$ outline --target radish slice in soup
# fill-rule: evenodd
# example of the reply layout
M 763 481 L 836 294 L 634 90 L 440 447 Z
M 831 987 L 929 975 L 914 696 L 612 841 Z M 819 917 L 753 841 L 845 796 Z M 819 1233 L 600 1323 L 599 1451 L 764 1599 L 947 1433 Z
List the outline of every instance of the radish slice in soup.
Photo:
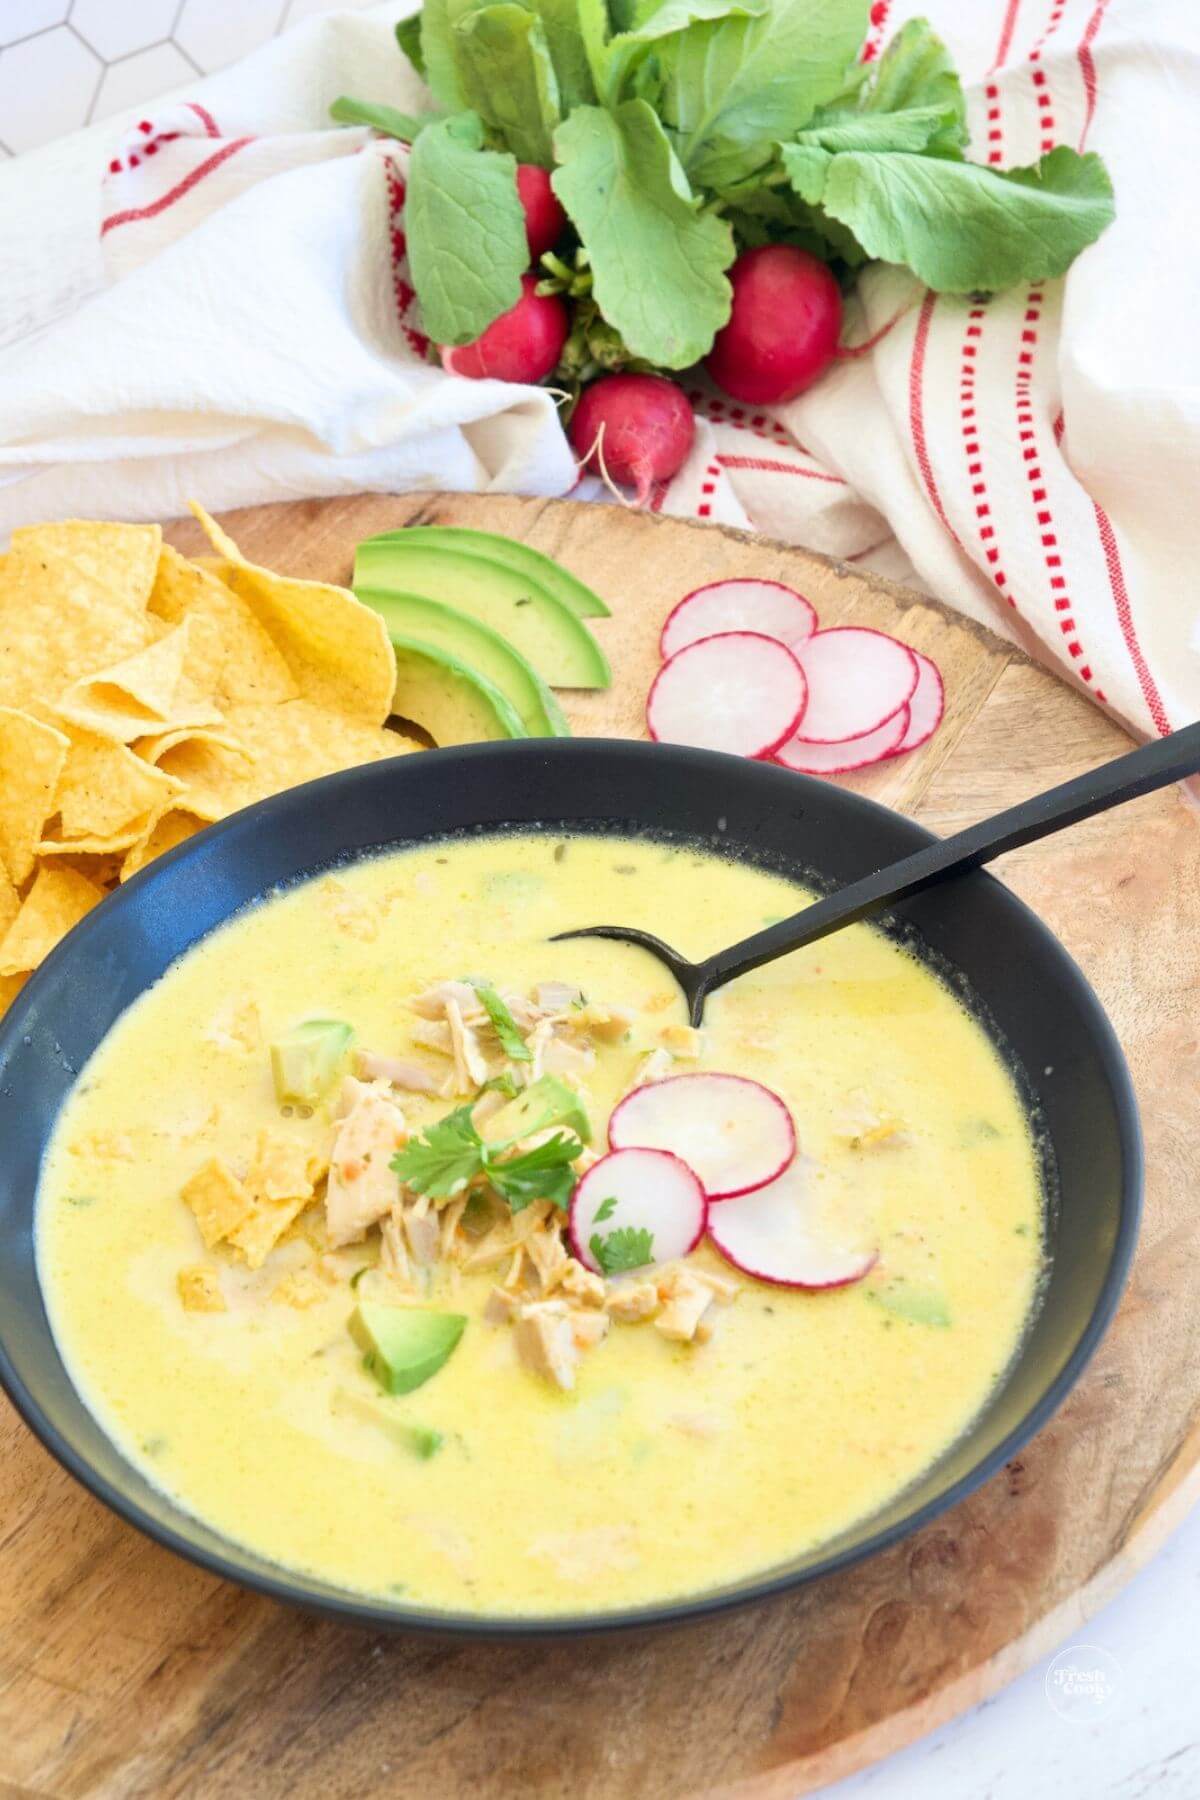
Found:
M 774 760 L 787 768 L 800 772 L 827 775 L 860 769 L 900 753 L 909 724 L 909 709 L 903 706 L 899 713 L 872 732 L 835 743 L 809 743 L 798 737 L 791 738 L 774 753 Z
M 917 651 L 911 651 L 919 670 L 917 685 L 908 703 L 909 724 L 894 754 L 903 754 L 924 744 L 932 735 L 940 723 L 944 712 L 944 685 L 939 669 L 928 657 Z
M 746 1274 L 775 1285 L 809 1289 L 828 1289 L 847 1285 L 862 1279 L 876 1263 L 878 1251 L 839 1243 L 820 1226 L 814 1215 L 810 1164 L 796 1162 L 777 1179 L 751 1193 L 725 1201 L 710 1210 L 709 1231 L 714 1244 L 726 1259 Z
M 830 743 L 865 735 L 895 716 L 911 699 L 918 682 L 918 665 L 911 650 L 883 632 L 861 627 L 837 627 L 818 632 L 795 651 L 809 681 L 809 705 L 795 734 L 807 742 Z
M 703 1236 L 707 1217 L 707 1200 L 697 1176 L 678 1157 L 659 1149 L 632 1148 L 612 1151 L 592 1165 L 579 1182 L 571 1199 L 569 1231 L 574 1256 L 592 1271 L 608 1275 L 628 1272 L 686 1256 Z
M 735 579 L 709 584 L 690 593 L 676 605 L 664 624 L 659 647 L 664 660 L 691 644 L 709 636 L 746 630 L 773 638 L 791 649 L 807 641 L 818 628 L 817 613 L 807 599 L 779 582 L 754 579 Z
M 751 1191 L 774 1179 L 791 1163 L 796 1151 L 795 1131 L 789 1109 L 775 1093 L 751 1079 L 731 1075 L 699 1073 L 672 1077 L 635 1089 L 614 1109 L 609 1122 L 609 1142 L 615 1150 L 636 1146 L 670 1151 L 680 1158 L 698 1175 L 710 1202 Z
M 650 690 L 646 713 L 648 730 L 653 739 L 728 752 L 750 758 L 766 757 L 798 729 L 809 694 L 804 674 L 792 653 L 776 640 L 757 633 L 735 632 L 708 637 L 683 649 L 661 668 Z

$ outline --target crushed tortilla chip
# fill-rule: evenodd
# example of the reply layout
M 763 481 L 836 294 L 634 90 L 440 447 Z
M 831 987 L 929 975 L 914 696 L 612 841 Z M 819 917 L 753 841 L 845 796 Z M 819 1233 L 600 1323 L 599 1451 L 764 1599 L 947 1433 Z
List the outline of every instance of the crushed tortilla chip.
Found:
M 312 1198 L 313 1184 L 308 1173 L 311 1154 L 309 1146 L 292 1137 L 268 1129 L 259 1132 L 254 1162 L 247 1176 L 245 1185 L 252 1198 L 273 1201 Z
M 309 1198 L 297 1196 L 284 1200 L 259 1200 L 249 1217 L 230 1234 L 228 1242 L 242 1254 L 251 1271 L 260 1268 L 274 1247 L 309 1203 Z
M 34 848 L 41 838 L 46 821 L 55 809 L 55 797 L 70 745 L 65 734 L 23 712 L 0 707 L 0 860 L 13 884 L 23 885 L 35 868 Z
M 390 712 L 395 685 L 395 656 L 382 618 L 345 588 L 280 575 L 246 561 L 232 541 L 197 503 L 191 502 L 192 511 L 227 567 L 221 572 L 231 589 L 245 600 L 282 653 L 304 699 L 367 725 L 382 726 Z
M 297 1309 L 305 1309 L 323 1300 L 327 1296 L 329 1289 L 311 1268 L 303 1268 L 293 1272 L 282 1279 L 273 1290 L 272 1299 Z
M 220 1287 L 217 1271 L 209 1265 L 195 1265 L 178 1270 L 176 1278 L 177 1292 L 185 1310 L 197 1312 L 223 1312 L 227 1310 L 227 1303 Z
M 225 654 L 218 631 L 211 620 L 186 618 L 153 643 L 120 662 L 76 681 L 59 696 L 54 706 L 62 719 L 120 743 L 186 726 L 197 727 L 216 725 L 222 717 L 215 701 Z
M 253 998 L 233 996 L 226 1000 L 209 1022 L 203 1034 L 204 1038 L 222 1050 L 249 1053 L 260 1048 L 263 1042 L 259 1010 Z
M 0 943 L 0 977 L 25 974 L 37 968 L 55 946 L 104 896 L 103 890 L 85 876 L 72 870 L 41 868 L 15 917 Z
M 6 977 L 0 977 L 0 1019 L 20 992 L 28 978 L 26 973 L 14 976 Z
M 254 1203 L 243 1184 L 221 1158 L 214 1157 L 204 1164 L 181 1189 L 181 1198 L 193 1213 L 206 1247 L 210 1249 L 228 1238 L 254 1214 Z

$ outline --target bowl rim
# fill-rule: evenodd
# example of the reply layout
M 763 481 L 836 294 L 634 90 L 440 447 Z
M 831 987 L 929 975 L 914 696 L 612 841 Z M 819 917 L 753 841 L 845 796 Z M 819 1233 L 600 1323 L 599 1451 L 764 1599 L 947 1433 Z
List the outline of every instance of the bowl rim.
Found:
M 1133 1261 L 1143 1209 L 1144 1154 L 1139 1112 L 1128 1065 L 1110 1018 L 1076 960 L 1030 905 L 983 869 L 963 879 L 999 889 L 1027 929 L 1046 941 L 1072 980 L 1113 1096 L 1123 1175 L 1119 1219 L 1100 1293 L 1075 1347 L 1040 1399 L 988 1454 L 939 1494 L 885 1527 L 798 1570 L 766 1574 L 729 1589 L 601 1612 L 493 1615 L 394 1605 L 327 1584 L 313 1589 L 303 1572 L 245 1570 L 151 1515 L 89 1462 L 54 1425 L 10 1358 L 0 1317 L 0 1386 L 29 1430 L 82 1487 L 150 1540 L 224 1580 L 284 1604 L 370 1630 L 474 1641 L 543 1641 L 647 1631 L 693 1623 L 778 1598 L 863 1562 L 915 1534 L 991 1479 L 1055 1414 L 1087 1366 L 1116 1313 Z M 59 963 L 86 951 L 91 934 L 111 919 L 113 910 L 131 905 L 171 867 L 212 853 L 225 837 L 271 824 L 274 814 L 310 803 L 335 819 L 337 795 L 371 775 L 406 769 L 407 757 L 356 766 L 282 791 L 218 821 L 143 868 L 75 926 L 32 975 L 0 1021 L 0 1068 L 43 984 Z M 536 758 L 625 753 L 661 764 L 664 755 L 697 774 L 733 763 L 753 767 L 792 801 L 833 790 L 848 809 L 902 824 L 926 843 L 936 835 L 912 819 L 864 795 L 812 776 L 707 750 L 628 739 L 572 738 L 513 740 L 422 751 L 419 762 L 470 764 L 499 757 L 519 766 Z M 221 1535 L 165 1490 L 161 1490 L 179 1517 Z M 241 899 L 188 947 L 188 951 L 251 902 Z M 59 1353 L 66 1378 L 86 1411 L 92 1411 Z M 268 1557 L 229 1538 L 230 1552 Z M 36 1183 L 28 1201 L 31 1231 L 37 1195 Z M 386 832 L 374 854 L 388 852 Z M 110 1438 L 121 1458 L 130 1461 L 118 1442 Z M 363 850 L 349 860 L 363 860 L 373 852 Z

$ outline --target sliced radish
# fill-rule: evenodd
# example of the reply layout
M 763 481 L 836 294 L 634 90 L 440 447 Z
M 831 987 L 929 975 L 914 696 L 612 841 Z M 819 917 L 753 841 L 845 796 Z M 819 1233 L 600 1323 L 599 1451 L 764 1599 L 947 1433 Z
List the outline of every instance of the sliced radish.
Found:
M 625 1237 L 617 1240 L 610 1250 L 637 1253 L 643 1246 L 648 1253 L 645 1262 L 627 1266 L 652 1266 L 684 1256 L 698 1244 L 707 1223 L 707 1202 L 701 1182 L 680 1158 L 661 1149 L 632 1148 L 615 1150 L 599 1159 L 579 1181 L 570 1204 L 569 1232 L 574 1256 L 595 1273 L 618 1272 L 602 1263 L 591 1246 L 596 1238 L 608 1246 L 612 1232 L 648 1232 L 644 1245 Z
M 776 640 L 755 632 L 734 632 L 710 636 L 683 649 L 662 666 L 649 692 L 646 713 L 649 735 L 654 739 L 723 751 L 751 758 L 765 757 L 796 732 L 807 704 L 808 690 L 803 670 L 791 652 Z
M 687 646 L 709 636 L 745 630 L 773 638 L 792 649 L 808 640 L 818 629 L 817 613 L 809 601 L 792 589 L 771 580 L 735 579 L 708 584 L 686 595 L 668 615 L 661 634 L 660 653 L 665 660 Z
M 909 724 L 905 734 L 892 754 L 903 754 L 924 744 L 932 735 L 940 723 L 944 712 L 944 685 L 940 671 L 930 658 L 917 651 L 911 651 L 919 670 L 917 685 L 908 703 Z
M 735 1075 L 698 1073 L 671 1077 L 635 1089 L 616 1106 L 609 1120 L 609 1142 L 614 1150 L 637 1146 L 672 1152 L 696 1173 L 710 1201 L 718 1201 L 756 1189 L 780 1175 L 796 1155 L 796 1136 L 790 1111 L 777 1094 L 755 1081 Z
M 904 644 L 880 631 L 862 627 L 837 627 L 820 631 L 795 650 L 809 682 L 810 700 L 797 734 L 807 742 L 832 743 L 872 733 L 906 706 L 917 686 L 918 666 L 913 653 Z
M 848 1285 L 863 1278 L 877 1262 L 877 1251 L 853 1247 L 833 1240 L 815 1221 L 810 1166 L 798 1161 L 777 1179 L 751 1193 L 725 1201 L 709 1210 L 709 1234 L 719 1251 L 736 1267 L 759 1280 L 792 1288 L 827 1289 Z
M 800 772 L 827 775 L 860 769 L 900 753 L 909 725 L 909 709 L 906 705 L 892 718 L 872 732 L 836 743 L 809 743 L 797 737 L 790 739 L 774 753 L 774 760 L 787 768 Z

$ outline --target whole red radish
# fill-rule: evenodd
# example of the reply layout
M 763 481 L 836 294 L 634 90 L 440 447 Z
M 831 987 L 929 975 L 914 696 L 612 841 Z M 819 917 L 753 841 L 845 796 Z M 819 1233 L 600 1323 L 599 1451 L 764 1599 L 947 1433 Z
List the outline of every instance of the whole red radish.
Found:
M 515 305 L 496 319 L 471 345 L 441 347 L 441 360 L 446 371 L 473 379 L 491 379 L 530 384 L 542 381 L 557 364 L 570 328 L 567 307 L 559 296 L 538 296 L 535 277 L 528 274 L 521 277 L 522 295 Z
M 589 470 L 607 475 L 613 482 L 634 487 L 637 504 L 645 502 L 654 483 L 671 479 L 683 465 L 691 449 L 696 428 L 690 403 L 677 385 L 664 377 L 647 374 L 615 374 L 599 378 L 584 390 L 571 420 L 569 434 L 573 446 Z
M 792 245 L 767 245 L 740 254 L 730 273 L 733 292 L 731 318 L 717 335 L 705 365 L 712 378 L 733 398 L 754 405 L 781 403 L 796 397 L 821 375 L 835 355 L 841 326 L 841 295 L 830 269 L 813 255 Z
M 531 262 L 536 263 L 543 254 L 554 247 L 566 226 L 566 215 L 551 187 L 549 172 L 537 165 L 519 164 L 517 168 L 516 184 L 525 215 L 526 234 Z

